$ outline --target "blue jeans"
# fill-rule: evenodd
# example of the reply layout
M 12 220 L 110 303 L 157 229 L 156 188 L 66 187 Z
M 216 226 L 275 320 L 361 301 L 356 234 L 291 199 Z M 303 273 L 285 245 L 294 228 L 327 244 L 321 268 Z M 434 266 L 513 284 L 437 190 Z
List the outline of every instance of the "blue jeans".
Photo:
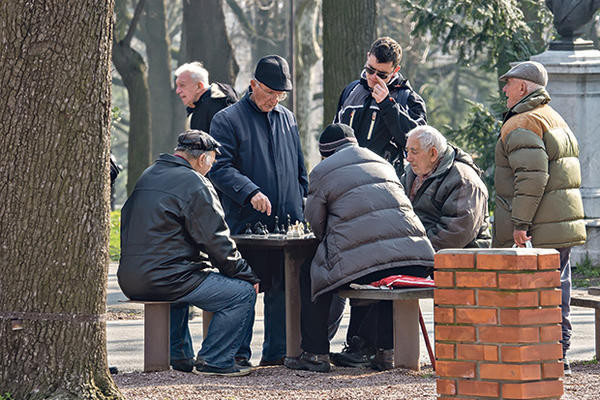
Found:
M 215 313 L 209 325 L 207 335 L 203 340 L 202 347 L 197 356 L 199 360 L 203 360 L 207 365 L 220 368 L 226 368 L 234 366 L 234 355 L 250 359 L 250 345 L 252 334 L 256 296 L 253 286 L 248 282 L 211 272 L 199 286 L 187 295 L 178 300 L 179 303 L 191 304 L 203 310 Z M 171 320 L 171 332 L 176 334 L 174 339 L 172 335 L 171 356 L 173 360 L 173 351 L 184 358 L 190 358 L 191 340 L 186 323 L 184 330 L 181 320 L 178 322 Z M 179 327 L 179 332 L 173 332 L 173 326 Z M 187 320 L 187 313 L 182 311 L 179 315 L 184 315 Z M 189 340 L 189 345 L 185 342 Z
M 269 361 L 279 360 L 286 355 L 285 306 L 285 299 L 283 275 L 281 273 L 282 278 L 275 281 L 270 289 L 264 292 L 264 338 L 262 354 L 262 360 Z
M 572 330 L 572 326 L 570 320 L 570 310 L 571 288 L 571 274 L 570 257 L 571 247 L 566 248 L 556 249 L 560 254 L 560 263 L 562 299 L 561 303 L 562 319 L 562 338 L 561 342 L 563 350 L 563 358 L 565 358 L 567 350 L 570 348 L 570 342 Z
M 190 359 L 194 358 L 194 354 L 191 335 L 189 329 L 188 323 L 189 317 L 189 303 L 172 303 L 170 307 L 170 361 L 179 360 Z

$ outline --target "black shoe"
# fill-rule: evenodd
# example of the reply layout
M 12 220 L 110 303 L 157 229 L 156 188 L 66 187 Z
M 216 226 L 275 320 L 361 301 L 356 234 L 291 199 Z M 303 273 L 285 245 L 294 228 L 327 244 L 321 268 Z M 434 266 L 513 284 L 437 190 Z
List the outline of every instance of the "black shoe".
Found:
M 350 367 L 365 367 L 369 365 L 371 356 L 373 356 L 375 352 L 367 346 L 362 338 L 355 336 L 350 339 L 350 342 L 345 344 L 344 348 L 341 353 L 330 353 L 331 361 L 335 366 Z
M 302 352 L 301 357 L 293 358 L 289 357 L 285 359 L 285 367 L 296 370 L 306 370 L 316 372 L 330 372 L 331 368 L 329 354 L 323 354 L 319 355 L 306 352 Z
M 562 361 L 563 362 L 564 374 L 566 376 L 571 376 L 572 374 L 572 372 L 569 361 L 565 358 L 563 358 Z
M 111 375 L 115 375 L 118 374 L 118 368 L 115 366 L 111 366 L 110 368 L 109 366 L 109 371 Z
M 384 371 L 389 370 L 394 368 L 393 361 L 394 353 L 393 349 L 384 350 L 380 348 L 372 358 L 371 358 L 370 362 L 369 367 L 378 371 Z
M 235 360 L 235 364 L 241 367 L 253 367 L 253 366 L 247 358 L 243 357 L 237 357 L 236 355 Z
M 262 366 L 273 366 L 284 365 L 284 363 L 285 357 L 281 357 L 283 358 L 272 360 L 267 360 L 261 359 L 259 365 Z
M 191 359 L 170 360 L 170 364 L 174 370 L 176 370 L 184 372 L 191 372 L 193 371 L 194 363 L 194 359 L 190 358 Z
M 223 368 L 213 367 L 205 364 L 196 366 L 196 369 L 199 374 L 210 376 L 244 376 L 251 373 L 251 368 L 240 367 L 239 365 L 235 365 L 232 367 L 227 368 Z

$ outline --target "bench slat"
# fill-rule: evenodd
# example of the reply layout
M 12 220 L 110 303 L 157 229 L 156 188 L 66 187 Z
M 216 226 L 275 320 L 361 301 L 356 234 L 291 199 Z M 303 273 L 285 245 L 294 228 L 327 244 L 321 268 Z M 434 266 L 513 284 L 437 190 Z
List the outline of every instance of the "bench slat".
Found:
M 433 298 L 434 288 L 407 288 L 405 289 L 392 289 L 388 290 L 382 289 L 350 289 L 337 291 L 340 297 L 360 299 L 385 300 L 403 300 L 427 298 Z

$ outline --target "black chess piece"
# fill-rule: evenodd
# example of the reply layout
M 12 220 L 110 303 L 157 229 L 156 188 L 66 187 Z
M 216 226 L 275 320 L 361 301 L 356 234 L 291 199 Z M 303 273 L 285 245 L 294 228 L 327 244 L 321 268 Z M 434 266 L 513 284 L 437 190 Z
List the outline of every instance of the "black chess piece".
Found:
M 287 235 L 286 227 L 285 229 L 285 224 L 281 224 L 280 233 L 285 235 L 286 233 Z
M 275 216 L 275 226 L 273 232 L 275 234 L 279 234 L 281 233 L 279 227 L 279 220 L 278 216 Z
M 253 228 L 253 233 L 258 234 L 262 234 L 262 224 L 259 220 L 258 222 L 256 222 Z
M 251 223 L 247 223 L 246 226 L 245 231 L 244 229 L 244 234 L 251 234 L 253 233 L 251 225 Z
M 304 225 L 304 234 L 309 234 L 310 232 L 309 226 L 308 222 L 305 222 Z

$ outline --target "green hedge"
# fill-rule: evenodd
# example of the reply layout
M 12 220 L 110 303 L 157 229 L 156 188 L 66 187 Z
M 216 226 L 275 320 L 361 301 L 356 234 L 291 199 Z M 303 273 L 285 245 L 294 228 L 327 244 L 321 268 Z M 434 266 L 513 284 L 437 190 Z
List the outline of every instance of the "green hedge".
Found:
M 120 210 L 116 210 L 111 212 L 110 217 L 110 232 L 109 249 L 110 259 L 113 261 L 118 261 L 120 258 L 120 218 L 121 214 Z

